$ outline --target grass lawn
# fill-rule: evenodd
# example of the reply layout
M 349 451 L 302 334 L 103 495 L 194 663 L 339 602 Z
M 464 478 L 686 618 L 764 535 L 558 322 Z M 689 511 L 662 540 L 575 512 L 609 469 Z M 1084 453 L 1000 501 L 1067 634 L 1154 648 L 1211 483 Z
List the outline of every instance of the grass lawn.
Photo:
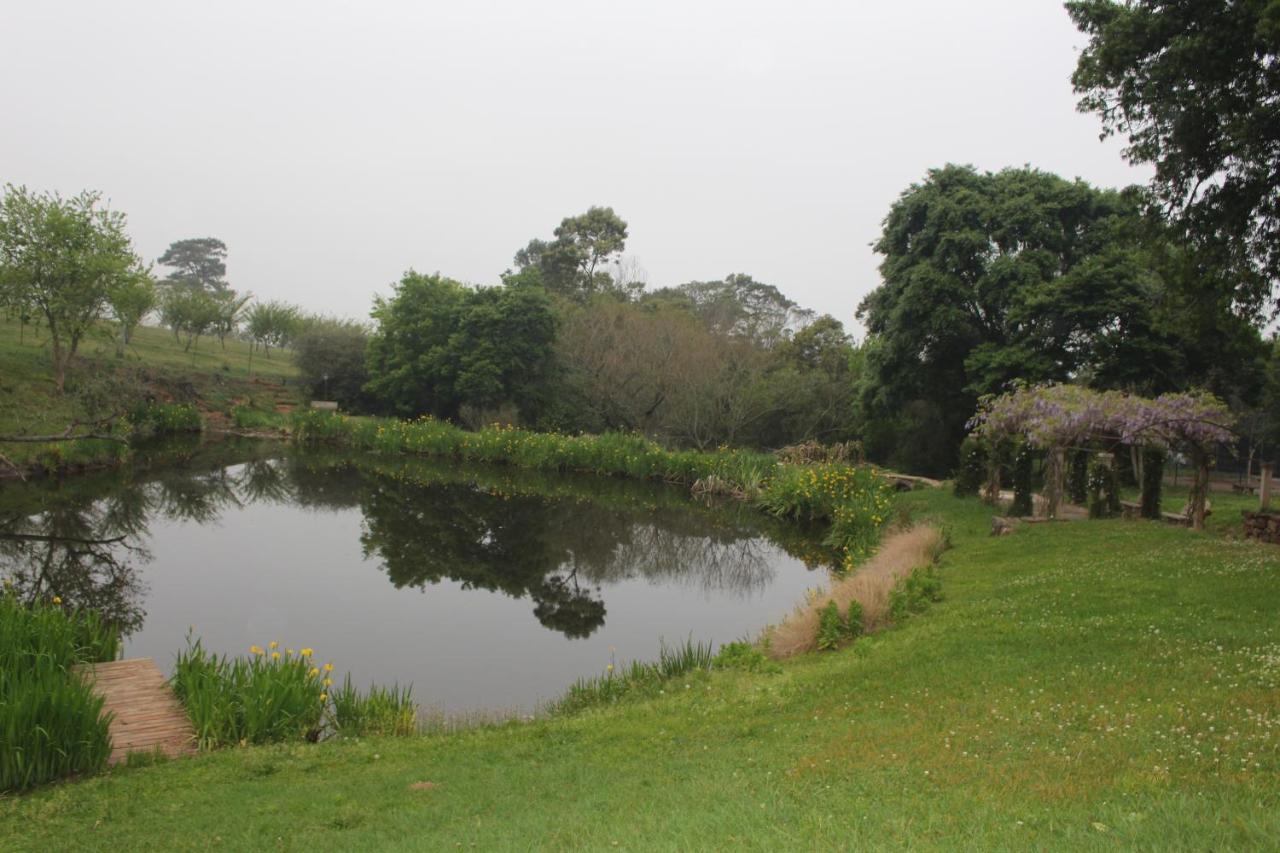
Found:
M 990 509 L 936 490 L 899 496 L 917 517 L 939 519 L 956 543 L 941 561 L 946 599 L 929 612 L 844 650 L 787 662 L 776 672 L 719 672 L 670 683 L 665 695 L 564 717 L 422 737 L 236 749 L 50 787 L 29 796 L 0 800 L 0 848 L 17 850 L 234 848 L 439 850 L 448 848 L 793 849 L 901 847 L 991 849 L 1061 848 L 1274 849 L 1280 832 L 1280 549 L 1146 522 L 1102 521 L 1025 526 L 1011 537 L 988 538 Z M 416 685 L 419 698 L 430 702 L 431 685 Z M 424 649 L 423 654 L 464 654 L 466 650 Z
M 251 359 L 247 342 L 228 339 L 224 351 L 215 338 L 202 338 L 193 352 L 186 352 L 167 329 L 139 327 L 124 359 L 115 359 L 115 344 L 103 334 L 92 335 L 81 343 L 79 358 L 68 374 L 68 387 L 73 388 L 77 378 L 105 371 L 129 370 L 158 397 L 186 402 L 190 396 L 205 413 L 218 418 L 228 414 L 232 406 L 242 404 L 269 410 L 298 402 L 297 370 L 288 351 L 275 351 L 268 361 L 259 350 Z M 46 332 L 29 327 L 23 332 L 16 321 L 0 317 L 0 434 L 60 434 L 77 416 L 73 395 L 56 392 Z M 37 457 L 46 445 L 0 444 L 0 451 L 19 464 Z

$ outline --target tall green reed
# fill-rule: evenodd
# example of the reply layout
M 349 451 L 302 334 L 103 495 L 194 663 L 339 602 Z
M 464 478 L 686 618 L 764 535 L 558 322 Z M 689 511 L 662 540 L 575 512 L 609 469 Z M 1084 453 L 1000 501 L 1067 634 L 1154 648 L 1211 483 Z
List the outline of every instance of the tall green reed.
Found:
M 671 647 L 661 642 L 658 662 L 635 661 L 620 667 L 611 662 L 601 676 L 578 679 L 551 708 L 552 713 L 571 713 L 594 706 L 616 703 L 626 697 L 636 695 L 651 695 L 671 680 L 698 671 L 710 671 L 715 657 L 712 643 L 696 643 L 690 638 Z
M 109 716 L 103 714 L 103 699 L 94 695 L 90 685 L 73 670 L 76 665 L 114 659 L 119 649 L 120 635 L 96 613 L 63 608 L 59 599 L 27 605 L 7 591 L 0 595 L 0 791 L 20 791 L 69 775 L 96 771 L 104 767 L 110 755 Z
M 201 640 L 188 638 L 188 647 L 177 655 L 171 682 L 175 693 L 183 703 L 194 728 L 199 748 L 208 749 L 224 746 L 318 737 L 327 698 L 327 674 L 312 662 L 311 649 L 280 651 L 275 643 L 268 650 L 253 645 L 249 657 L 220 656 L 205 649 Z

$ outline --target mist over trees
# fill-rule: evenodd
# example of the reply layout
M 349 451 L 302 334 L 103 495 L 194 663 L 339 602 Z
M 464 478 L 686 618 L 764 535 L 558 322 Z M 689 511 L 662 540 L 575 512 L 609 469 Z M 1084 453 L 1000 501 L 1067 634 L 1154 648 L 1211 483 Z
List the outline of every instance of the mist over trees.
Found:
M 953 163 L 930 169 L 891 204 L 875 244 L 881 278 L 855 311 L 866 333 L 857 341 L 837 317 L 819 316 L 786 296 L 786 283 L 761 282 L 745 271 L 651 288 L 639 260 L 626 254 L 631 226 L 611 207 L 599 205 L 566 217 L 519 248 L 500 280 L 475 285 L 410 270 L 372 307 L 371 324 L 308 315 L 301 307 L 239 295 L 227 280 L 227 244 L 211 236 L 176 240 L 156 261 L 165 273 L 158 283 L 131 250 L 121 213 L 104 210 L 94 192 L 67 199 L 8 186 L 0 212 L 0 299 L 10 317 L 47 329 L 58 387 L 82 338 L 101 323 L 123 357 L 135 327 L 153 312 L 189 350 L 204 336 L 244 336 L 265 359 L 281 347 L 294 347 L 306 389 L 358 412 L 457 419 L 470 427 L 496 421 L 567 431 L 637 430 L 674 445 L 705 448 L 726 444 L 773 448 L 806 441 L 861 441 L 872 460 L 915 472 L 948 475 L 980 400 L 1023 383 L 1060 383 L 1146 395 L 1207 390 L 1229 403 L 1257 441 L 1280 440 L 1280 346 L 1262 330 L 1276 308 L 1274 285 L 1280 270 L 1279 13 L 1277 4 L 1072 0 L 1066 11 L 1088 40 L 1072 77 L 1081 110 L 1099 115 L 1102 135 L 1126 135 L 1125 157 L 1156 169 L 1149 187 L 1101 188 L 1026 166 L 989 172 Z

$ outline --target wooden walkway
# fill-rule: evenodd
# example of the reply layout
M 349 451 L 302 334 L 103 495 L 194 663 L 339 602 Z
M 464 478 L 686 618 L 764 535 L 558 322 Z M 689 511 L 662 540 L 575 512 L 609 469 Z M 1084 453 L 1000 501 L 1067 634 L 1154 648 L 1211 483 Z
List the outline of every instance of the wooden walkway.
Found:
M 93 683 L 94 692 L 105 699 L 104 711 L 115 714 L 110 726 L 112 749 L 109 764 L 123 762 L 130 752 L 152 752 L 158 749 L 171 758 L 196 752 L 194 733 L 184 709 L 169 687 L 164 676 L 151 659 L 132 659 L 82 666 L 79 672 Z

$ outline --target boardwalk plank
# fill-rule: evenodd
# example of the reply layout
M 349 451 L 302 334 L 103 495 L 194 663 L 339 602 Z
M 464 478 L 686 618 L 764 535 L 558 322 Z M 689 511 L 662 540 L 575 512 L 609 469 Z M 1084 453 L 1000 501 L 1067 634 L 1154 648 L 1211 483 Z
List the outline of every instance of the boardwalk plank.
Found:
M 151 752 L 158 749 L 170 757 L 195 753 L 194 733 L 182 705 L 173 694 L 154 661 L 147 659 L 131 659 L 83 666 L 78 671 L 93 684 L 94 692 L 104 698 L 104 711 L 114 714 L 111 724 L 112 751 L 109 762 L 113 764 L 124 761 L 130 752 Z

